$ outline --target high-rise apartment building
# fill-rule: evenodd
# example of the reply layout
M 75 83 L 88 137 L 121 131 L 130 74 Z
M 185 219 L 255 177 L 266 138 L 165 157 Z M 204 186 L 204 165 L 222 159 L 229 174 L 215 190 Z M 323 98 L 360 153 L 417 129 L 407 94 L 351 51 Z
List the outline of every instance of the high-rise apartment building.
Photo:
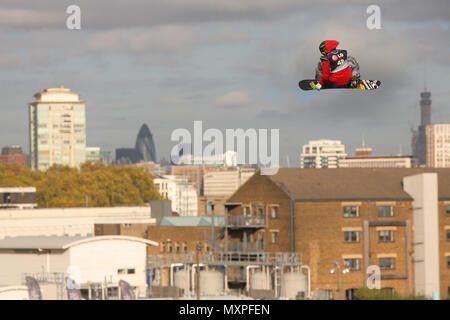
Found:
M 450 124 L 433 124 L 426 127 L 426 163 L 428 167 L 450 167 Z
M 85 162 L 86 154 L 86 124 L 85 105 L 84 101 L 80 100 L 78 94 L 70 91 L 68 88 L 61 87 L 57 88 L 50 88 L 40 91 L 34 95 L 35 100 L 29 103 L 29 124 L 30 146 L 31 168 L 36 170 L 46 170 L 50 167 L 55 164 L 65 165 L 73 167 L 78 167 L 81 163 Z
M 301 159 L 301 168 L 335 168 L 339 167 L 339 160 L 344 158 L 348 155 L 345 152 L 345 146 L 338 140 L 328 140 L 323 139 L 319 140 L 314 140 L 303 146 L 302 150 Z

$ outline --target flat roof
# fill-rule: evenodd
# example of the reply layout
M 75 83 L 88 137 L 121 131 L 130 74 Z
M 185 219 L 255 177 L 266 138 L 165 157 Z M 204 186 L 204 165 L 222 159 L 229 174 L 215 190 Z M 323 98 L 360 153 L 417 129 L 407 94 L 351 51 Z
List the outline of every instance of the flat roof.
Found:
M 143 243 L 154 246 L 158 246 L 157 242 L 141 238 L 125 236 L 26 236 L 22 237 L 7 237 L 0 240 L 0 249 L 51 249 L 55 250 L 56 249 L 65 250 L 73 246 L 74 246 L 89 242 L 107 240 L 115 240 L 134 241 Z
M 31 192 L 36 192 L 36 188 L 34 187 L 0 187 L 0 193 L 6 192 L 10 193 L 14 193 Z
M 170 217 L 163 217 L 160 222 L 159 226 L 168 226 L 189 227 L 201 227 L 212 226 L 212 216 L 172 216 Z M 214 225 L 217 227 L 224 226 L 224 215 L 214 215 Z

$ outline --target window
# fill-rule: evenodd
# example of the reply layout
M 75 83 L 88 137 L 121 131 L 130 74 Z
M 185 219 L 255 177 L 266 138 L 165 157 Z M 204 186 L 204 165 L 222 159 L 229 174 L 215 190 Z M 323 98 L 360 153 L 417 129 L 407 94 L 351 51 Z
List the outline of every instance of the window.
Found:
M 379 242 L 394 242 L 394 231 L 390 230 L 382 230 L 378 232 L 378 238 Z
M 186 253 L 187 251 L 187 246 L 186 242 L 183 242 L 183 252 Z
M 250 207 L 247 206 L 243 208 L 244 210 L 244 214 L 245 216 L 249 216 L 251 215 L 251 211 Z
M 354 288 L 350 288 L 352 289 L 347 289 L 345 292 L 345 296 L 346 300 L 354 300 L 354 293 L 358 290 Z
M 344 242 L 349 243 L 355 243 L 359 242 L 359 232 L 357 231 L 345 231 L 344 234 Z
M 271 232 L 271 238 L 272 244 L 278 244 L 279 236 L 279 232 Z
M 257 235 L 257 248 L 259 251 L 263 251 L 264 249 L 264 232 L 258 232 Z
M 359 215 L 359 207 L 357 206 L 344 206 L 344 217 L 358 217 Z
M 122 268 L 117 270 L 118 275 L 135 274 L 135 269 L 133 268 Z
M 360 259 L 356 258 L 347 258 L 349 259 L 344 259 L 344 266 L 347 268 L 351 271 L 355 271 L 360 270 Z
M 388 205 L 378 206 L 378 216 L 381 217 L 392 217 L 394 215 L 393 210 L 393 206 Z
M 450 241 L 450 230 L 446 230 L 446 240 L 449 241 Z
M 180 245 L 177 241 L 175 244 L 175 251 L 176 253 L 180 253 Z
M 11 193 L 4 193 L 3 196 L 3 202 L 7 204 L 10 203 L 11 203 Z
M 380 258 L 379 261 L 379 266 L 381 270 L 390 270 L 394 269 L 394 258 Z
M 450 216 L 450 205 L 446 205 L 446 215 L 449 216 Z
M 449 268 L 450 270 L 450 256 L 445 257 L 447 258 L 447 268 Z
M 264 216 L 264 208 L 262 207 L 258 207 L 257 210 L 257 217 L 259 218 L 263 218 Z
M 276 206 L 272 206 L 274 207 L 271 207 L 271 217 L 274 219 L 278 218 L 278 209 L 280 209 Z

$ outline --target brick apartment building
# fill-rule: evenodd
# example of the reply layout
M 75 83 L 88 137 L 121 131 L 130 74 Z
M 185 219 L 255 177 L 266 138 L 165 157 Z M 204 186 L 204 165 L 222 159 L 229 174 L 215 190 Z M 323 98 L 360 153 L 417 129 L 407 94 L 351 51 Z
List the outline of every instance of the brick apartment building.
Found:
M 14 145 L 12 146 L 7 146 L 2 148 L 2 151 L 0 155 L 0 162 L 2 162 L 10 164 L 17 164 L 23 166 L 27 166 L 27 155 L 23 153 L 23 152 L 20 146 Z
M 266 176 L 257 173 L 227 200 L 226 249 L 239 248 L 240 250 L 278 252 L 298 252 L 303 254 L 303 262 L 311 267 L 311 283 L 313 291 L 335 298 L 339 296 L 337 275 L 329 273 L 335 261 L 339 262 L 343 269 L 346 264 L 351 271 L 342 275 L 342 297 L 351 298 L 354 289 L 366 286 L 366 270 L 369 265 L 378 265 L 381 270 L 381 288 L 403 294 L 417 294 L 419 286 L 430 289 L 435 275 L 435 287 L 440 285 L 440 298 L 450 297 L 450 169 L 294 169 L 280 169 L 276 175 Z M 422 206 L 420 196 L 414 199 L 404 188 L 416 188 L 417 182 L 405 177 L 421 175 L 425 173 L 437 173 L 438 183 L 421 186 L 425 193 L 434 188 L 436 192 L 436 224 L 430 227 L 433 202 L 428 197 Z M 419 237 L 427 236 L 426 241 Z

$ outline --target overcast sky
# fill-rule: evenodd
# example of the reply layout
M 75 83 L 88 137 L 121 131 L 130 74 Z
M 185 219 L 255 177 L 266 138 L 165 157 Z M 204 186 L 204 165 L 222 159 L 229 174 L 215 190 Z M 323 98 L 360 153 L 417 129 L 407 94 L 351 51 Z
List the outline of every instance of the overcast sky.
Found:
M 446 0 L 361 1 L 257 0 L 197 0 L 59 1 L 0 0 L 0 147 L 18 143 L 29 153 L 27 104 L 38 90 L 62 85 L 80 94 L 87 107 L 87 146 L 99 146 L 105 150 L 133 146 L 140 126 L 146 122 L 154 136 L 158 158 L 167 157 L 175 143 L 170 141 L 171 132 L 178 127 L 193 130 L 193 120 L 202 120 L 204 128 L 243 128 L 280 129 L 281 164 L 289 157 L 291 166 L 298 166 L 301 146 L 312 139 L 339 139 L 345 144 L 347 153 L 353 154 L 355 148 L 361 146 L 362 136 L 376 154 L 410 154 L 411 128 L 419 123 L 419 96 L 424 87 L 425 74 L 427 88 L 432 92 L 432 122 L 450 123 L 450 94 L 448 76 L 450 72 L 450 34 L 449 30 L 450 2 Z M 312 77 L 319 57 L 318 45 L 324 39 L 335 39 L 359 61 L 363 79 L 381 79 L 382 87 L 372 92 L 340 90 L 336 91 L 306 92 L 298 90 L 298 80 Z M 81 30 L 67 30 L 66 25 L 66 9 L 71 3 L 81 7 Z M 367 8 L 372 3 L 381 7 L 381 30 L 369 30 L 366 26 Z

